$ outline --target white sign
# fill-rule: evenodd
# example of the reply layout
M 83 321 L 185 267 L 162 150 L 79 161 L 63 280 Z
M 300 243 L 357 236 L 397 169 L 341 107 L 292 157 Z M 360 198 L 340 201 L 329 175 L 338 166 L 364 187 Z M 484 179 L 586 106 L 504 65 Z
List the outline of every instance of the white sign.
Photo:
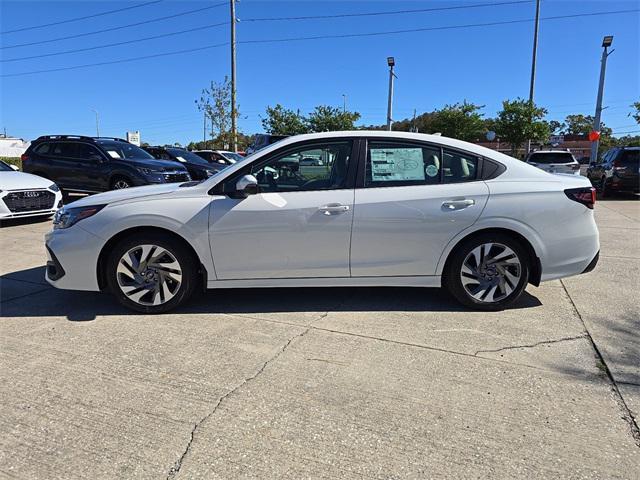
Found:
M 551 135 L 550 138 L 550 144 L 560 144 L 564 143 L 564 136 L 562 135 Z
M 138 146 L 140 146 L 141 142 L 140 141 L 140 132 L 138 131 L 134 131 L 132 132 L 127 132 L 126 134 L 126 138 L 128 142 Z
M 421 148 L 389 148 L 381 149 L 371 148 L 371 157 L 372 181 L 379 181 L 425 180 L 425 173 L 423 157 Z

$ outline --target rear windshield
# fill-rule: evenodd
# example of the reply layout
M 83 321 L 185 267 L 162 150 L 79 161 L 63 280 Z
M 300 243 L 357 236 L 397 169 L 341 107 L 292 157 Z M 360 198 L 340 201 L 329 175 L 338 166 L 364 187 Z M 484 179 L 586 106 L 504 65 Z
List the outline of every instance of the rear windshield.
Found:
M 207 161 L 193 152 L 187 150 L 176 148 L 167 148 L 167 151 L 178 160 L 184 162 L 188 162 L 203 165 L 210 165 Z
M 154 159 L 154 157 L 145 151 L 135 145 L 129 143 L 123 142 L 103 140 L 96 142 L 106 151 L 110 158 L 119 159 Z
M 640 168 L 640 150 L 624 150 L 618 161 L 621 165 L 632 169 L 636 169 Z
M 539 153 L 532 153 L 528 161 L 543 164 L 552 164 L 573 163 L 575 160 L 572 154 L 568 152 L 543 152 Z

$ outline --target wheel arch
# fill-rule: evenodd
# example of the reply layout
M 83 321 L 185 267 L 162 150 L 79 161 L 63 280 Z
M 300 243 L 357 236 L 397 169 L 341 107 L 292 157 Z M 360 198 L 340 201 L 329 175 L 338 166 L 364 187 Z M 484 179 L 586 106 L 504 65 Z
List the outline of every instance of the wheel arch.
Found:
M 529 282 L 535 286 L 539 286 L 541 280 L 542 270 L 541 261 L 537 251 L 527 237 L 516 230 L 504 227 L 486 227 L 469 232 L 455 239 L 448 245 L 446 253 L 442 256 L 438 266 L 438 273 L 442 275 L 447 271 L 448 265 L 452 258 L 454 253 L 460 245 L 468 240 L 477 236 L 489 233 L 498 233 L 510 236 L 524 247 L 529 257 L 530 263 L 530 271 Z
M 106 272 L 106 263 L 109 255 L 115 245 L 121 240 L 127 236 L 146 233 L 160 233 L 171 237 L 179 241 L 191 254 L 195 258 L 198 265 L 198 272 L 202 285 L 203 289 L 206 289 L 207 281 L 207 270 L 197 252 L 194 248 L 184 237 L 177 233 L 166 228 L 151 226 L 139 226 L 122 230 L 111 237 L 103 246 L 99 254 L 96 266 L 96 276 L 100 290 L 105 290 L 107 285 Z

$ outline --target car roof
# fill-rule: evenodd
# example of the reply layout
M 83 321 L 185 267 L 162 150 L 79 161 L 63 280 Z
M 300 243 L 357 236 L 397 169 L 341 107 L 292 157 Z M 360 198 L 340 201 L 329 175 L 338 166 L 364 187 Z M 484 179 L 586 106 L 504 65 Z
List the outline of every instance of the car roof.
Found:
M 571 153 L 570 151 L 566 150 L 536 150 L 538 151 L 534 151 L 530 152 L 530 154 L 534 154 L 545 153 L 543 154 L 552 153 Z

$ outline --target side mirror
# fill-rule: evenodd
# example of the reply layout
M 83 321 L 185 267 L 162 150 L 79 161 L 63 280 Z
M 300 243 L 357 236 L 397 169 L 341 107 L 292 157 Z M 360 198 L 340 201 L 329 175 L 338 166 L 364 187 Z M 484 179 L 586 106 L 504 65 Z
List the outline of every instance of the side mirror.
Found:
M 95 162 L 101 162 L 103 159 L 100 155 L 96 154 L 91 154 L 88 156 L 88 160 Z
M 254 195 L 258 193 L 258 182 L 255 176 L 251 175 L 243 175 L 236 183 L 236 188 L 235 193 L 237 197 L 241 198 L 245 198 L 250 195 Z
M 9 164 L 10 168 L 11 168 L 15 171 L 20 171 L 19 167 L 13 164 Z

